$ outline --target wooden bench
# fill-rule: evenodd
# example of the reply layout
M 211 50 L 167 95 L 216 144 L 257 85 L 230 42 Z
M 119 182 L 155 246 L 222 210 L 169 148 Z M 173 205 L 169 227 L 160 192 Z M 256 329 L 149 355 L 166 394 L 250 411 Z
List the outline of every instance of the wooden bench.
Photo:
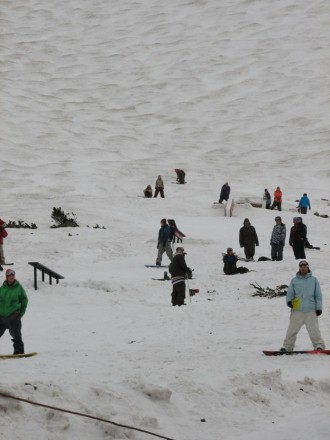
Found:
M 28 264 L 34 267 L 34 287 L 36 291 L 37 289 L 37 270 L 40 270 L 42 273 L 42 281 L 44 281 L 45 274 L 49 275 L 49 284 L 52 284 L 52 278 L 56 279 L 56 282 L 58 285 L 59 279 L 64 279 L 64 277 L 40 263 L 38 262 L 29 262 Z

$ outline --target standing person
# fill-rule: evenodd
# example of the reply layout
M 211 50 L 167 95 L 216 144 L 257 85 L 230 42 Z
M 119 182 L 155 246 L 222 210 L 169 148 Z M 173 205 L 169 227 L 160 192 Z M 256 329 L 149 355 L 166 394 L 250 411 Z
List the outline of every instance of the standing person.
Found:
M 229 187 L 228 182 L 227 182 L 222 186 L 219 199 L 219 203 L 221 203 L 224 201 L 222 200 L 228 201 L 230 193 L 230 185 Z
M 273 210 L 277 207 L 278 210 L 281 211 L 282 197 L 282 193 L 280 189 L 280 187 L 277 187 L 274 193 L 274 198 L 273 203 L 271 207 L 271 210 Z
M 234 253 L 232 248 L 228 248 L 226 253 L 223 257 L 223 264 L 224 262 L 223 270 L 226 275 L 230 275 L 240 273 L 245 273 L 249 271 L 247 268 L 243 267 L 237 267 L 237 264 L 238 258 Z
M 161 198 L 164 198 L 164 183 L 160 175 L 159 174 L 155 184 L 155 191 L 154 196 L 155 198 L 158 196 L 158 192 L 159 194 L 160 192 Z
M 181 169 L 175 169 L 174 171 L 176 172 L 177 176 L 177 177 L 176 181 L 180 184 L 185 184 L 185 172 Z
M 0 220 L 0 271 L 4 271 L 3 270 L 2 264 L 5 264 L 5 259 L 3 247 L 3 239 L 7 237 L 8 235 L 8 234 L 5 228 L 6 227 L 6 223 L 1 219 Z
M 305 325 L 312 343 L 315 350 L 322 350 L 326 348 L 319 329 L 318 317 L 322 315 L 322 292 L 317 278 L 312 275 L 307 261 L 300 261 L 299 266 L 299 270 L 294 278 L 292 279 L 287 292 L 286 299 L 287 306 L 291 308 L 290 320 L 283 346 L 280 351 L 284 352 L 289 351 L 293 351 L 297 335 L 303 325 Z
M 289 243 L 293 248 L 294 255 L 296 259 L 306 259 L 305 252 L 305 245 L 307 238 L 307 226 L 303 222 L 301 217 L 293 217 L 293 225 L 290 231 Z
M 271 257 L 273 261 L 282 261 L 283 259 L 283 249 L 285 245 L 286 232 L 286 228 L 285 224 L 282 223 L 282 221 L 281 217 L 277 216 L 275 219 L 276 224 L 274 225 L 270 240 L 271 250 Z
M 186 277 L 191 278 L 192 276 L 192 272 L 190 268 L 186 265 L 185 258 L 186 254 L 183 247 L 177 247 L 176 252 L 172 261 L 169 267 L 169 271 L 171 275 L 172 291 L 172 306 L 180 306 L 184 305 L 185 296 L 186 288 L 185 281 Z
M 172 229 L 167 223 L 166 219 L 162 219 L 161 222 L 161 226 L 159 230 L 157 246 L 158 252 L 156 260 L 156 266 L 161 266 L 162 256 L 165 251 L 167 255 L 171 262 L 173 259 L 173 252 L 171 247 L 172 235 Z
M 21 329 L 22 328 L 21 319 L 26 310 L 28 299 L 25 290 L 15 278 L 15 271 L 11 269 L 6 269 L 6 280 L 0 288 L 0 338 L 4 333 L 8 329 L 13 341 L 14 353 L 12 354 L 24 354 L 24 344 L 22 340 Z
M 255 247 L 259 245 L 258 237 L 255 228 L 251 224 L 248 218 L 246 218 L 243 223 L 243 228 L 242 226 L 239 232 L 239 239 L 240 247 L 243 247 L 245 253 L 246 261 L 254 261 Z
M 153 192 L 151 186 L 152 185 L 146 185 L 148 186 L 144 189 L 143 193 L 144 192 L 145 199 L 146 198 L 152 198 L 153 194 Z
M 302 214 L 306 214 L 307 212 L 307 208 L 311 209 L 311 207 L 310 203 L 309 198 L 308 198 L 306 193 L 304 193 L 299 202 L 298 208 L 300 213 Z
M 266 188 L 264 191 L 263 198 L 264 202 L 265 200 L 265 209 L 270 209 L 271 205 L 271 197 L 269 192 Z

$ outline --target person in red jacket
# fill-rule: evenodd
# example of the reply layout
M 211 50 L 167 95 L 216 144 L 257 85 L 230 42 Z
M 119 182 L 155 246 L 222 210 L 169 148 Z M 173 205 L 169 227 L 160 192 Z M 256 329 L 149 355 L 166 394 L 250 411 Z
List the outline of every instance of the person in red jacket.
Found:
M 273 203 L 271 207 L 271 210 L 273 210 L 277 207 L 278 210 L 281 211 L 282 197 L 282 193 L 280 189 L 280 187 L 277 187 L 274 193 L 274 198 Z
M 7 237 L 8 234 L 6 230 L 5 229 L 6 224 L 5 223 L 1 218 L 0 221 L 0 271 L 4 270 L 3 269 L 1 265 L 4 264 L 5 264 L 5 258 L 3 248 L 3 239 Z

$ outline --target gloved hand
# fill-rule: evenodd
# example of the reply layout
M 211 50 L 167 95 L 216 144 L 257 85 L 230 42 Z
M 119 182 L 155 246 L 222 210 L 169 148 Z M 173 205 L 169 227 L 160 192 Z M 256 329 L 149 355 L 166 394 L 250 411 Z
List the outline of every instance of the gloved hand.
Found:
M 322 314 L 322 310 L 316 310 L 316 314 L 317 316 L 321 316 Z
M 293 308 L 293 304 L 292 301 L 289 301 L 287 304 L 288 307 L 292 309 Z

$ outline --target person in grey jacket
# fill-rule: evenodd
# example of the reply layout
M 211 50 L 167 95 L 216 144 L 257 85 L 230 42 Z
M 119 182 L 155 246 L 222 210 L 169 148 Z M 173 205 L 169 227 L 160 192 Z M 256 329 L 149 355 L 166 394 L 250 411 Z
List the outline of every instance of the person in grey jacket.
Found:
M 286 228 L 285 224 L 282 223 L 282 220 L 280 216 L 276 216 L 275 219 L 276 224 L 274 225 L 270 240 L 271 250 L 271 257 L 273 261 L 279 261 L 283 260 L 283 249 L 285 244 L 286 232 Z
M 287 292 L 286 299 L 287 306 L 291 308 L 290 320 L 283 346 L 280 351 L 284 352 L 293 350 L 296 340 L 297 335 L 303 325 L 305 325 L 312 343 L 315 350 L 322 350 L 326 348 L 319 329 L 318 317 L 322 315 L 322 292 L 317 278 L 312 275 L 307 261 L 303 260 L 299 264 L 299 271 L 291 281 Z

